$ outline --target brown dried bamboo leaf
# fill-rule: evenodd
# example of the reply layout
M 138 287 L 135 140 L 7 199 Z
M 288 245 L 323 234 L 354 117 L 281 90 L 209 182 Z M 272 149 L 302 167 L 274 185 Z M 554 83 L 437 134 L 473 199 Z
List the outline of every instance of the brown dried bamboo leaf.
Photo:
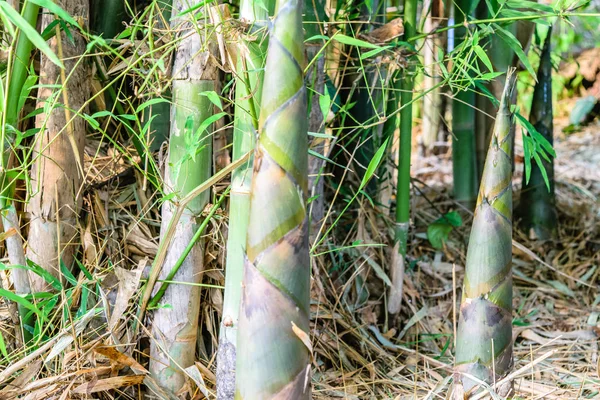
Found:
M 80 385 L 71 391 L 72 394 L 88 394 L 101 392 L 119 388 L 127 387 L 142 384 L 145 378 L 145 375 L 131 375 L 127 376 L 120 376 L 109 378 L 99 380 L 95 382 L 87 382 Z
M 123 353 L 119 352 L 116 348 L 108 346 L 101 346 L 94 349 L 95 352 L 102 355 L 106 357 L 113 362 L 125 366 L 129 367 L 137 374 L 146 374 L 149 372 L 133 358 Z
M 185 371 L 188 377 L 189 377 L 193 380 L 197 387 L 207 399 L 209 396 L 208 391 L 205 383 L 201 373 L 197 365 L 193 365 L 185 369 Z
M 42 360 L 36 360 L 36 361 L 28 365 L 22 373 L 10 383 L 0 391 L 0 398 L 4 399 L 5 397 L 16 394 L 13 392 L 20 392 L 27 383 L 37 375 L 41 368 L 42 364 Z
M 109 327 L 111 331 L 114 329 L 128 307 L 129 302 L 138 288 L 141 276 L 144 269 L 148 263 L 148 259 L 144 257 L 138 264 L 137 268 L 133 271 L 129 271 L 119 267 L 115 267 L 115 273 L 119 281 L 117 296 L 111 317 L 109 323 Z

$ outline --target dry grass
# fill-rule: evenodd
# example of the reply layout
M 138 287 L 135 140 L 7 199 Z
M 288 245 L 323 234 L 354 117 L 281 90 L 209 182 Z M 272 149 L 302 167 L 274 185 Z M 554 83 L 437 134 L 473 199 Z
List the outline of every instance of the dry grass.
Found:
M 313 257 L 312 338 L 315 353 L 313 388 L 314 399 L 433 399 L 450 397 L 455 316 L 460 292 L 470 215 L 462 209 L 465 226 L 452 234 L 444 251 L 434 251 L 425 237 L 426 226 L 446 210 L 459 209 L 448 196 L 450 161 L 448 154 L 433 158 L 418 158 L 414 165 L 414 210 L 410 250 L 411 261 L 406 275 L 403 310 L 399 321 L 388 320 L 385 314 L 385 285 L 381 279 L 388 257 L 386 247 L 373 246 L 334 250 L 356 241 L 389 244 L 389 222 L 385 212 L 373 209 L 366 201 L 339 224 L 345 235 L 330 237 L 318 251 L 326 253 Z M 156 195 L 142 188 L 142 175 L 132 169 L 106 145 L 91 141 L 87 148 L 86 225 L 81 227 L 83 240 L 82 261 L 94 276 L 91 280 L 80 274 L 70 310 L 73 315 L 80 306 L 83 289 L 99 294 L 97 315 L 72 324 L 56 313 L 49 322 L 49 342 L 26 356 L 14 352 L 2 365 L 0 398 L 11 399 L 21 395 L 28 399 L 104 398 L 166 398 L 147 374 L 150 314 L 138 336 L 130 329 L 136 313 L 139 289 L 158 246 L 159 219 Z M 553 244 L 530 241 L 520 232 L 514 232 L 514 310 L 515 368 L 511 375 L 517 396 L 526 399 L 571 399 L 600 397 L 598 338 L 600 334 L 597 281 L 600 262 L 600 178 L 597 158 L 600 153 L 600 140 L 593 126 L 558 141 L 557 192 L 561 226 L 560 240 Z M 199 361 L 191 373 L 189 396 L 195 398 L 214 398 L 214 363 L 222 295 L 226 215 L 220 212 L 211 223 L 200 327 L 202 338 L 198 346 Z M 14 323 L 6 300 L 0 312 L 2 334 L 8 350 L 16 349 Z M 515 183 L 517 194 L 522 166 L 518 164 Z M 59 306 L 68 300 L 61 296 Z

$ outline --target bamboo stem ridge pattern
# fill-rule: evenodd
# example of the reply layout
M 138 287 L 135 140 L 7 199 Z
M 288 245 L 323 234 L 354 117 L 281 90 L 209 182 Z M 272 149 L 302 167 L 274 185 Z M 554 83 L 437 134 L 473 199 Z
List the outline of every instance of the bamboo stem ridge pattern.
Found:
M 512 367 L 512 250 L 511 246 L 512 240 L 512 142 L 514 115 L 510 108 L 515 79 L 514 71 L 509 71 L 485 164 L 467 253 L 466 272 L 457 333 L 456 364 L 457 380 L 467 391 L 473 388 L 477 383 L 463 374 L 471 375 L 490 384 L 507 374 Z M 511 391 L 508 385 L 503 391 Z
M 248 228 L 238 335 L 236 379 L 236 399 L 310 399 L 310 353 L 308 344 L 302 340 L 309 331 L 310 270 L 308 244 L 307 191 L 308 149 L 307 92 L 304 84 L 302 62 L 304 58 L 301 0 L 278 0 L 268 49 L 259 123 L 259 138 L 255 153 Z

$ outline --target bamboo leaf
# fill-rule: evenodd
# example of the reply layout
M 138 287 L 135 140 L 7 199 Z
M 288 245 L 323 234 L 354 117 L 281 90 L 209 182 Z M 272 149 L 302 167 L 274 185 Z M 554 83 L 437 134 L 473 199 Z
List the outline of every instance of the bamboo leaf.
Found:
M 528 184 L 531 176 L 531 167 L 532 149 L 533 143 L 532 145 L 532 140 L 527 134 L 526 136 L 525 130 L 522 130 L 523 144 L 524 153 L 525 171 L 525 176 L 526 184 Z
M 388 49 L 392 48 L 392 46 L 386 46 L 371 50 L 365 53 L 361 54 L 360 58 L 363 60 L 374 56 Z
M 148 107 L 156 104 L 168 102 L 169 101 L 163 98 L 153 98 L 139 105 L 136 109 L 136 113 L 138 113 Z
M 32 303 L 27 300 L 21 296 L 0 287 L 0 297 L 5 297 L 5 298 L 14 302 L 26 308 L 31 311 L 37 315 L 41 315 L 41 311 Z
M 319 96 L 319 103 L 320 109 L 324 119 L 325 121 L 327 118 L 328 113 L 329 115 L 329 111 L 331 104 L 331 99 L 328 93 L 327 92 L 324 94 Z
M 223 110 L 223 108 L 221 100 L 218 94 L 214 91 L 206 91 L 199 94 L 206 97 L 213 103 L 213 104 L 221 110 Z
M 341 34 L 337 34 L 331 38 L 343 44 L 349 45 L 351 46 L 368 48 L 375 49 L 380 49 L 380 46 L 375 45 L 371 43 L 358 39 L 348 36 Z
M 48 10 L 49 11 L 65 21 L 79 28 L 79 25 L 75 19 L 67 12 L 58 5 L 51 0 L 26 0 Z
M 362 190 L 373 176 L 375 173 L 385 155 L 389 138 L 388 140 L 387 138 L 377 151 L 371 160 L 364 175 L 358 190 Z
M 524 52 L 519 41 L 515 37 L 512 33 L 502 28 L 496 24 L 492 24 L 495 31 L 500 38 L 513 50 L 525 67 L 532 77 L 537 81 L 536 74 L 527 56 Z
M 482 47 L 480 45 L 476 45 L 475 47 L 474 45 L 474 50 L 478 57 L 485 65 L 492 74 L 494 70 L 492 63 Z
M 20 29 L 35 46 L 55 64 L 61 68 L 65 68 L 63 64 L 39 33 L 12 7 L 5 1 L 0 1 L 0 10 L 10 21 L 12 23 Z

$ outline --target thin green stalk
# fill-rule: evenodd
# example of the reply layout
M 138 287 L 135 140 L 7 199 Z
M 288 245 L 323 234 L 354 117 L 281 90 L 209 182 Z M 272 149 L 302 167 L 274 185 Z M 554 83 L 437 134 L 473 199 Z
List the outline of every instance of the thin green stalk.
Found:
M 311 399 L 310 374 L 311 356 L 307 340 L 309 340 L 310 268 L 308 245 L 308 215 L 306 207 L 308 180 L 307 92 L 304 84 L 302 66 L 304 59 L 302 20 L 302 2 L 298 0 L 278 0 L 268 49 L 264 84 L 262 93 L 258 143 L 256 148 L 251 192 L 250 209 L 239 321 L 237 355 L 235 400 Z
M 196 232 L 177 260 L 159 288 L 148 304 L 148 308 L 151 309 L 155 307 L 161 299 L 169 286 L 169 282 L 173 280 L 174 277 L 204 232 L 208 224 L 229 193 L 231 189 L 229 186 L 221 195 L 215 204 L 211 208 L 208 214 L 204 219 L 196 231 Z
M 555 197 L 554 166 L 553 158 L 550 162 L 542 158 L 542 163 L 548 178 L 549 188 L 546 187 L 543 171 L 536 162 L 532 164 L 529 182 L 523 175 L 523 183 L 518 212 L 521 228 L 534 239 L 547 240 L 556 238 L 558 231 L 558 220 Z M 537 78 L 537 83 L 535 87 L 530 115 L 530 122 L 543 137 L 551 144 L 553 143 L 553 116 L 552 93 L 552 66 L 550 50 L 551 46 L 551 30 L 549 28 L 541 55 Z
M 235 395 L 235 374 L 238 322 L 241 297 L 244 260 L 244 251 L 249 220 L 250 194 L 253 157 L 233 171 L 232 176 L 232 189 L 229 208 L 229 224 L 223 310 L 219 336 L 219 345 L 217 359 L 217 399 L 222 400 L 232 400 Z M 251 0 L 242 0 L 240 4 L 240 18 L 251 24 L 255 40 L 242 42 L 237 62 L 235 104 L 235 113 L 233 137 L 233 162 L 254 149 L 259 116 L 260 102 L 263 87 L 265 59 L 268 44 L 266 27 L 275 5 L 275 0 L 268 0 L 263 7 Z
M 470 375 L 491 385 L 506 376 L 512 367 L 512 183 L 512 142 L 514 118 L 511 106 L 516 75 L 512 69 L 509 71 L 496 120 L 483 174 L 468 247 L 463 293 L 460 310 L 456 342 L 455 369 L 456 373 L 455 382 L 467 392 L 474 388 L 477 384 Z M 511 389 L 510 384 L 496 389 L 501 396 L 506 396 Z
M 400 100 L 402 107 L 400 114 L 400 138 L 398 158 L 398 173 L 397 184 L 396 207 L 395 244 L 393 251 L 393 259 L 391 269 L 392 286 L 388 300 L 388 312 L 393 315 L 398 314 L 401 306 L 403 289 L 404 261 L 407 251 L 408 232 L 410 217 L 410 176 L 412 129 L 413 122 L 412 109 L 416 57 L 412 56 L 406 69 L 400 80 Z M 404 0 L 404 40 L 407 41 L 416 34 L 417 14 L 417 0 Z
M 476 115 L 475 94 L 473 86 L 457 92 L 452 103 L 452 150 L 453 172 L 454 198 L 471 210 L 475 205 L 478 187 L 478 177 L 477 170 L 475 125 Z M 457 24 L 461 25 L 466 19 L 465 13 L 468 13 L 471 7 L 471 0 L 459 0 L 455 5 L 455 17 Z M 466 29 L 463 25 L 455 29 L 455 41 L 459 43 L 466 39 Z

